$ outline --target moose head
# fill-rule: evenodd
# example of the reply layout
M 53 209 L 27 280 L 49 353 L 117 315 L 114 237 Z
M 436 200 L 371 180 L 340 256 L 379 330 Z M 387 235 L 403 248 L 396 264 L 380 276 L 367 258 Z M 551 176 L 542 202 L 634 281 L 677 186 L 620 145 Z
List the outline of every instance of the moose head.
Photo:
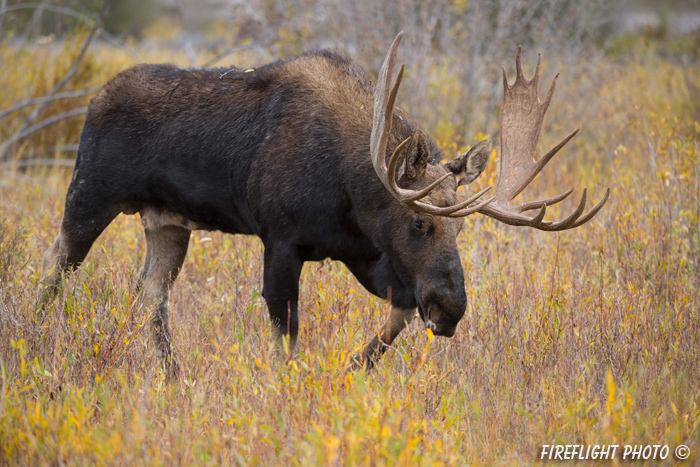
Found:
M 501 161 L 499 178 L 493 196 L 484 199 L 491 186 L 465 199 L 461 200 L 456 188 L 474 181 L 485 168 L 492 146 L 489 140 L 483 141 L 447 164 L 430 163 L 430 146 L 425 135 L 419 129 L 388 153 L 386 144 L 390 138 L 396 97 L 404 71 L 403 65 L 393 86 L 392 79 L 398 47 L 402 37 L 400 32 L 391 45 L 380 71 L 374 95 L 374 113 L 370 147 L 373 165 L 377 175 L 386 189 L 396 200 L 391 222 L 402 227 L 392 229 L 390 243 L 400 260 L 394 262 L 407 270 L 406 275 L 413 283 L 417 308 L 425 324 L 435 335 L 452 336 L 467 307 L 463 273 L 455 238 L 463 225 L 462 218 L 478 212 L 510 225 L 531 227 L 546 231 L 560 231 L 578 227 L 587 222 L 603 207 L 610 195 L 609 187 L 601 200 L 585 214 L 587 194 L 584 188 L 578 207 L 567 217 L 559 221 L 545 220 L 547 206 L 558 203 L 573 193 L 573 188 L 556 197 L 513 205 L 509 204 L 525 188 L 553 157 L 580 129 L 574 130 L 536 162 L 534 156 L 545 113 L 551 101 L 556 83 L 556 76 L 543 103 L 538 96 L 540 57 L 533 78 L 528 81 L 523 75 L 520 47 L 516 57 L 516 81 L 510 86 L 503 68 L 504 99 L 501 120 Z M 411 317 L 399 306 L 380 333 L 365 349 L 365 358 L 383 350 L 380 342 L 389 343 Z

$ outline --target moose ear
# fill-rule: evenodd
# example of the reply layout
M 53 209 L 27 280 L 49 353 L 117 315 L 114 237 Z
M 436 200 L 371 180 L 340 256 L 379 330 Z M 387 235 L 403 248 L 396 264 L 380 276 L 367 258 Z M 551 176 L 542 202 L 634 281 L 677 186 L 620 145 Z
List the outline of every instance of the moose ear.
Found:
M 430 155 L 429 143 L 425 134 L 421 130 L 416 130 L 411 137 L 409 142 L 405 150 L 405 157 L 404 172 L 407 178 L 414 180 L 420 178 L 425 172 Z
M 484 170 L 488 161 L 492 148 L 492 140 L 485 140 L 478 143 L 467 152 L 445 165 L 447 169 L 454 173 L 457 180 L 457 187 L 463 185 L 470 183 L 478 177 Z

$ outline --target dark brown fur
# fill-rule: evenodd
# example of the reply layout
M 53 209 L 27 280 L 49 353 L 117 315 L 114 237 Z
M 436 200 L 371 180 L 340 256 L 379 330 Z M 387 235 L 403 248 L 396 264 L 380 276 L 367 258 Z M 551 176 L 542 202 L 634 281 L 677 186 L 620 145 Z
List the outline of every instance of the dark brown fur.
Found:
M 463 221 L 415 213 L 398 203 L 376 177 L 369 153 L 374 87 L 368 75 L 356 64 L 335 52 L 319 51 L 281 60 L 251 71 L 240 69 L 183 69 L 168 65 L 138 65 L 112 78 L 90 104 L 59 236 L 45 256 L 43 303 L 52 297 L 61 273 L 76 267 L 84 258 L 96 238 L 118 213 L 141 213 L 147 237 L 147 257 L 139 282 L 144 287 L 145 303 L 156 309 L 154 325 L 159 350 L 168 358 L 171 353 L 167 303 L 168 290 L 183 262 L 191 229 L 205 229 L 260 236 L 265 246 L 264 292 L 273 326 L 281 336 L 289 330 L 293 344 L 298 331 L 298 281 L 303 262 L 330 258 L 343 261 L 369 291 L 385 298 L 390 295 L 395 311 L 382 332 L 365 348 L 366 357 L 377 356 L 413 316 L 415 307 L 437 335 L 452 335 L 467 306 L 463 276 L 455 239 Z M 423 187 L 449 169 L 434 160 L 442 158 L 433 141 L 426 138 L 407 114 L 397 108 L 387 152 L 391 153 L 401 140 L 413 136 L 400 171 L 400 186 Z M 456 174 L 431 193 L 427 200 L 440 207 L 455 203 L 455 186 L 470 168 L 471 175 L 481 173 L 491 147 L 479 149 L 479 157 L 463 156 L 452 171 Z

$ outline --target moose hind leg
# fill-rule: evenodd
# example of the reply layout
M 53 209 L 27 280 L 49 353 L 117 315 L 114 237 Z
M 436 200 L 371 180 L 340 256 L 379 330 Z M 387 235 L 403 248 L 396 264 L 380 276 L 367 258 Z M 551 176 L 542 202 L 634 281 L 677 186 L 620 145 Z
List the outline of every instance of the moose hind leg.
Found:
M 155 242 L 147 243 L 147 247 L 146 254 L 143 266 L 137 278 L 135 285 L 136 291 L 139 292 L 142 290 L 147 276 L 150 265 L 152 262 L 153 252 L 154 246 L 148 246 Z
M 176 374 L 178 370 L 177 363 L 172 355 L 171 332 L 169 322 L 169 291 L 181 268 L 187 252 L 190 235 L 190 230 L 177 226 L 168 225 L 146 229 L 147 250 L 146 263 L 142 272 L 143 277 L 142 282 L 143 303 L 149 309 L 154 311 L 151 323 L 156 345 L 156 353 L 163 358 L 171 373 Z
M 72 204 L 67 204 L 59 233 L 51 246 L 44 254 L 38 296 L 40 309 L 44 309 L 46 305 L 57 293 L 62 275 L 76 269 L 85 258 L 96 239 L 118 214 L 118 210 L 105 209 L 101 207 L 91 212 L 85 209 L 76 210 Z

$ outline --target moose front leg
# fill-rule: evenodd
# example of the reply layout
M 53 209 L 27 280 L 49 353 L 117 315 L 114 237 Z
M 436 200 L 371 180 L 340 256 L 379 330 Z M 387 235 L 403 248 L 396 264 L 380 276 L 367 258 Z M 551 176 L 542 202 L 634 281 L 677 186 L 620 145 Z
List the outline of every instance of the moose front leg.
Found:
M 360 356 L 355 356 L 353 360 L 354 370 L 363 365 L 369 370 L 372 369 L 374 365 L 386 350 L 387 346 L 391 345 L 401 331 L 412 321 L 415 316 L 416 312 L 415 308 L 404 309 L 392 306 L 389 317 L 380 329 L 365 347 Z
M 289 350 L 291 354 L 295 348 L 298 332 L 298 309 L 299 279 L 303 264 L 298 255 L 296 249 L 289 245 L 266 245 L 264 257 L 264 274 L 263 295 L 268 306 L 271 321 L 273 337 L 281 349 L 282 337 L 289 335 Z
M 398 335 L 413 319 L 416 312 L 416 308 L 403 308 L 392 305 L 389 317 L 372 339 L 364 348 L 361 354 L 357 354 L 352 357 L 351 370 L 357 370 L 363 366 L 368 370 L 372 369 L 386 349 L 395 340 Z M 385 273 L 391 270 L 381 258 L 368 261 L 343 261 L 348 268 L 358 280 L 369 292 L 386 299 L 389 292 L 381 293 L 374 280 L 374 273 L 379 269 L 383 269 Z

